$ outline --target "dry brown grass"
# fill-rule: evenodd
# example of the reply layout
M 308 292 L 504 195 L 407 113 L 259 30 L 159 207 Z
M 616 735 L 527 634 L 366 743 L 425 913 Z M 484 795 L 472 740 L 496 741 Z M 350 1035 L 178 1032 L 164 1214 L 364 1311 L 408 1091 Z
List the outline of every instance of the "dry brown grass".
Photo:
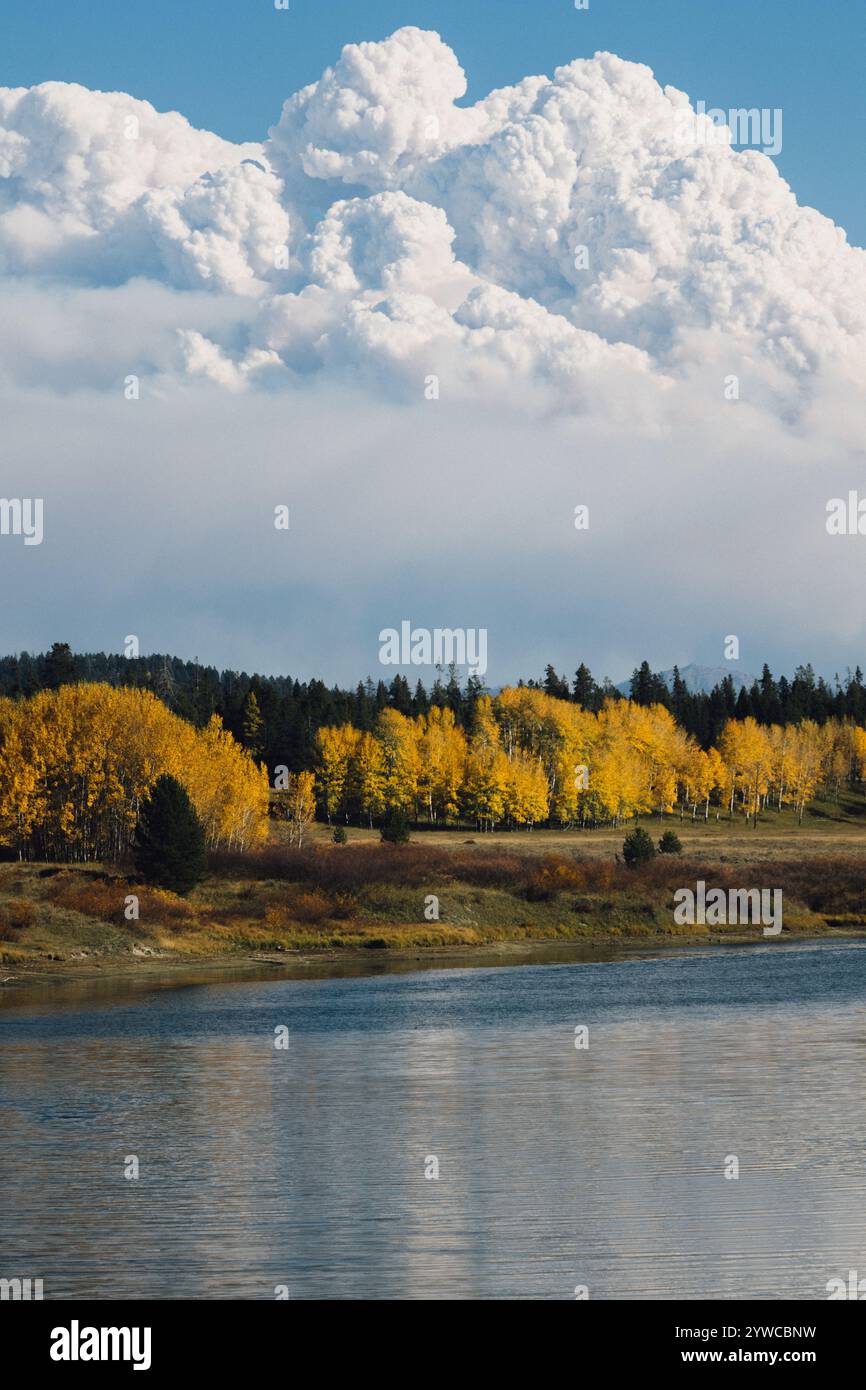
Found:
M 215 855 L 212 866 L 217 875 L 306 886 L 316 906 L 299 907 L 299 913 L 326 915 L 340 899 L 343 913 L 350 912 L 358 894 L 377 884 L 432 891 L 442 881 L 506 890 L 539 902 L 573 891 L 596 893 L 613 891 L 629 896 L 640 890 L 674 890 L 702 878 L 709 886 L 731 888 L 761 885 L 779 888 L 816 912 L 866 909 L 866 856 L 831 851 L 821 855 L 779 858 L 769 865 L 765 859 L 730 859 L 659 855 L 647 865 L 631 868 L 615 859 L 570 853 L 526 854 L 493 846 L 447 850 L 431 845 L 386 846 L 375 844 L 359 844 L 349 847 L 313 846 L 300 850 L 274 845 L 251 855 Z
M 453 839 L 446 845 L 420 835 L 407 846 L 382 845 L 378 840 L 354 838 L 344 847 L 320 839 L 297 851 L 280 842 L 246 855 L 213 855 L 210 876 L 187 898 L 139 884 L 126 873 L 95 867 L 0 864 L 0 960 L 49 959 L 155 951 L 169 955 L 213 955 L 280 950 L 409 948 L 516 940 L 679 936 L 686 930 L 673 924 L 672 893 L 703 878 L 709 888 L 780 888 L 785 896 L 785 930 L 813 931 L 866 925 L 866 856 L 863 845 L 826 835 L 818 852 L 773 855 L 773 839 L 759 831 L 745 836 L 743 852 L 718 852 L 733 841 L 719 837 L 688 840 L 683 856 L 663 856 L 634 869 L 617 860 L 623 832 L 599 855 L 596 840 L 573 834 L 564 846 L 555 837 L 509 837 L 507 844 L 479 836 L 477 844 Z M 432 893 L 441 899 L 441 921 L 424 919 L 425 897 Z M 131 893 L 139 897 L 140 919 L 128 921 L 123 908 Z
M 139 899 L 139 917 L 155 919 L 179 929 L 194 924 L 197 919 L 195 910 L 187 900 L 169 891 L 139 884 L 124 878 L 106 876 L 77 882 L 74 869 L 59 877 L 59 887 L 47 895 L 53 906 L 67 909 L 88 917 L 121 926 L 128 922 L 125 913 L 126 899 L 132 895 Z

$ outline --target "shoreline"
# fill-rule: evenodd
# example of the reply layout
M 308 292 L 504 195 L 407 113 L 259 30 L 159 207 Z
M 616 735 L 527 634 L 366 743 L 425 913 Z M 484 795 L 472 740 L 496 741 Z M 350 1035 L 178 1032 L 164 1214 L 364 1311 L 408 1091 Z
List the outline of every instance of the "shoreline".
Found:
M 430 969 L 501 967 L 538 964 L 594 964 L 636 955 L 688 951 L 698 947 L 755 946 L 776 942 L 788 944 L 846 940 L 866 940 L 866 932 L 860 927 L 847 929 L 831 928 L 821 932 L 784 932 L 778 937 L 741 933 L 695 933 L 673 939 L 665 935 L 622 937 L 599 935 L 596 939 L 496 941 L 480 945 L 448 945 L 371 951 L 365 948 L 207 955 L 153 955 L 145 957 L 108 957 L 99 962 L 89 959 L 76 962 L 44 960 L 0 966 L 0 1008 L 34 992 L 43 995 L 68 991 L 88 993 L 130 985 L 158 988 L 175 984 L 214 983 L 224 976 L 252 980 L 267 976 L 294 980 L 361 977 L 373 974 L 412 973 Z

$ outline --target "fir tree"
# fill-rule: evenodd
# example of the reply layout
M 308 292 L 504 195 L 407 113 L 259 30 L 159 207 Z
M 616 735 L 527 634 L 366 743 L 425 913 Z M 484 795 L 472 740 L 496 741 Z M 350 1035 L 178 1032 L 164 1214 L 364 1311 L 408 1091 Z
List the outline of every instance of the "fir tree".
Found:
M 141 806 L 135 837 L 134 852 L 136 868 L 148 882 L 182 895 L 187 893 L 203 878 L 206 867 L 204 830 L 185 788 L 173 777 L 164 774 L 156 782 L 149 796 Z
M 244 702 L 242 724 L 242 739 L 245 747 L 256 759 L 261 758 L 264 744 L 264 724 L 255 692 L 250 690 Z
M 572 688 L 573 701 L 588 711 L 595 712 L 598 707 L 598 688 L 589 668 L 582 662 L 576 670 Z
M 645 829 L 639 826 L 629 833 L 625 838 L 623 845 L 623 857 L 627 865 L 632 866 L 650 861 L 655 857 L 655 847 L 651 837 Z
M 393 808 L 388 812 L 381 829 L 381 840 L 387 843 L 400 844 L 409 842 L 410 834 L 408 820 L 404 811 L 400 808 Z
M 59 689 L 62 685 L 72 683 L 76 680 L 76 665 L 74 656 L 68 644 L 55 642 L 45 658 L 43 681 L 43 688 L 55 690 Z

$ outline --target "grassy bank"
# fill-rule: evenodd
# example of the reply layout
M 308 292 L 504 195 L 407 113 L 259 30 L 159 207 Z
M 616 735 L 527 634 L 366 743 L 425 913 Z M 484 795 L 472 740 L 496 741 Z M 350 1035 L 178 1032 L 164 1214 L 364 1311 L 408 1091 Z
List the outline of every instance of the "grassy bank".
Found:
M 673 922 L 673 893 L 702 879 L 712 888 L 776 887 L 784 893 L 784 935 L 862 932 L 866 926 L 866 850 L 858 806 L 812 816 L 799 831 L 771 816 L 755 830 L 736 823 L 682 824 L 667 818 L 682 837 L 684 852 L 632 870 L 617 861 L 623 830 L 582 835 L 540 831 L 521 836 L 475 837 L 447 832 L 419 835 L 407 846 L 384 846 L 370 833 L 351 831 L 349 844 L 335 847 L 322 829 L 302 851 L 275 841 L 253 855 L 213 855 L 209 875 L 187 899 L 146 886 L 113 866 L 0 864 L 0 960 L 7 969 L 48 962 L 77 965 L 379 950 L 475 949 L 502 942 L 670 942 L 761 937 L 761 926 L 700 927 Z M 128 917 L 131 897 L 138 898 L 138 919 Z M 658 822 L 645 822 L 657 837 Z

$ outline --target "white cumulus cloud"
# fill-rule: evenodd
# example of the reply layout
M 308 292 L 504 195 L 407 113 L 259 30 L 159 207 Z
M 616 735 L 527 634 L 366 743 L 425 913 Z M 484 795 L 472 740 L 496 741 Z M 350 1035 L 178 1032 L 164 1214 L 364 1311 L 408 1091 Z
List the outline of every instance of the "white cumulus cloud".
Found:
M 860 389 L 866 382 L 866 254 L 820 213 L 800 205 L 768 156 L 706 139 L 685 94 L 658 85 L 649 68 L 602 53 L 463 105 L 467 82 L 456 56 L 438 35 L 407 26 L 382 42 L 350 44 L 318 81 L 291 97 L 263 143 L 236 145 L 122 93 L 98 93 L 64 82 L 0 91 L 0 273 L 52 294 L 65 282 L 102 291 L 140 282 L 162 292 L 160 319 L 171 304 L 178 350 L 142 364 L 142 372 L 203 374 L 233 389 L 286 385 L 314 374 L 353 376 L 375 390 L 417 393 L 429 372 L 441 375 L 451 395 L 543 390 L 555 408 L 583 410 L 618 380 L 612 399 L 655 392 L 660 416 L 667 414 L 671 380 L 693 381 L 698 367 L 741 376 L 752 401 L 786 420 L 809 408 L 822 379 Z M 238 303 L 213 335 L 202 318 L 201 293 Z M 83 382 L 103 376 L 104 344 L 97 338 L 79 354 Z
M 63 637 L 83 649 L 114 649 L 133 631 L 148 649 L 348 681 L 377 670 L 377 632 L 409 615 L 422 624 L 489 627 L 493 682 L 581 659 L 619 679 L 645 654 L 661 667 L 692 658 L 716 665 L 725 633 L 739 633 L 748 663 L 845 662 L 866 624 L 852 598 L 863 570 L 857 544 L 826 535 L 825 501 L 861 485 L 866 374 L 866 254 L 817 211 L 801 207 L 769 157 L 708 139 L 685 94 L 659 85 L 648 68 L 602 53 L 465 104 L 466 81 L 456 57 L 437 35 L 406 27 L 381 43 L 349 44 L 322 78 L 289 99 L 260 143 L 234 144 L 129 96 L 55 82 L 0 92 L 0 265 L 4 308 L 0 355 L 6 494 L 45 498 L 45 545 L 0 545 L 5 585 L 21 597 L 8 611 L 8 643 L 33 648 Z M 274 531 L 276 504 L 291 506 L 291 533 Z M 574 532 L 575 505 L 590 507 L 590 530 Z M 126 400 L 123 383 L 137 375 L 140 397 Z M 723 393 L 732 376 L 740 380 L 736 404 Z M 438 402 L 424 395 L 438 377 Z

